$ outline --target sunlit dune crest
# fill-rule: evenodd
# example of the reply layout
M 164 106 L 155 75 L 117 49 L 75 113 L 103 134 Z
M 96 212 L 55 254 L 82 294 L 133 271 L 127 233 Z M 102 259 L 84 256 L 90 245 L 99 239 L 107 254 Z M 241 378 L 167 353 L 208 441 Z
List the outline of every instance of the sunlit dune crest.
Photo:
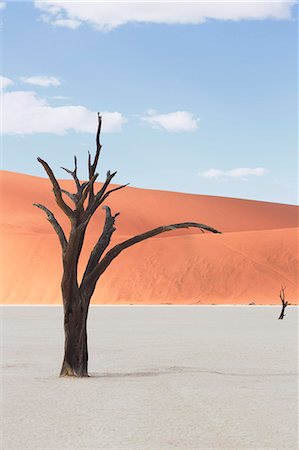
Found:
M 202 234 L 196 229 L 172 231 L 146 241 L 124 251 L 113 263 L 100 279 L 92 300 L 96 304 L 279 304 L 279 291 L 282 285 L 286 286 L 286 295 L 291 303 L 298 303 L 298 206 L 210 196 L 178 193 L 127 187 L 109 198 L 107 203 L 114 213 L 120 211 L 112 244 L 161 225 L 187 221 L 199 222 L 214 227 L 224 233 L 220 235 Z M 59 242 L 52 228 L 41 211 L 33 207 L 33 203 L 42 203 L 52 210 L 63 227 L 68 228 L 67 220 L 56 206 L 49 180 L 31 176 L 2 171 L 1 176 L 1 274 L 2 304 L 60 304 L 61 256 Z M 104 212 L 100 209 L 95 215 L 89 227 L 80 265 L 82 271 L 93 245 L 102 231 Z M 62 180 L 61 187 L 72 191 L 72 181 Z

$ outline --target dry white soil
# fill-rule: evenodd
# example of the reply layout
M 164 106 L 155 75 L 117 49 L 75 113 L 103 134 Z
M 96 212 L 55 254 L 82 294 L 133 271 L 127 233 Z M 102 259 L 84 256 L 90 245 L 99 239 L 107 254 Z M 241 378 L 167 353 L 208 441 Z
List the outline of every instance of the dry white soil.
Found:
M 89 319 L 89 369 L 92 377 L 85 379 L 61 379 L 57 376 L 62 360 L 63 338 L 62 311 L 61 307 L 3 307 L 2 312 L 2 364 L 2 415 L 3 426 L 2 449 L 58 450 L 81 449 L 145 450 L 192 449 L 298 449 L 298 392 L 297 379 L 298 357 L 298 313 L 295 307 L 287 307 L 287 315 L 283 321 L 277 320 L 280 307 L 196 307 L 106 307 L 91 307 Z

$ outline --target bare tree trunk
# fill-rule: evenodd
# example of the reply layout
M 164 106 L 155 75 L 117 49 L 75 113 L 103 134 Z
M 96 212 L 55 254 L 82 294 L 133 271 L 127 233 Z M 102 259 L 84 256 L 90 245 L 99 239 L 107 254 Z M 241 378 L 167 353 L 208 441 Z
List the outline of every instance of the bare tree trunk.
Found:
M 88 377 L 88 360 L 87 337 L 87 319 L 89 303 L 86 303 L 81 297 L 79 291 L 73 295 L 71 300 L 64 298 L 64 321 L 65 343 L 63 364 L 61 369 L 60 376 L 65 376 Z
M 52 184 L 54 196 L 57 204 L 70 221 L 71 227 L 68 237 L 52 212 L 45 206 L 38 203 L 34 205 L 46 213 L 47 218 L 57 235 L 61 244 L 63 266 L 62 293 L 64 311 L 65 351 L 60 376 L 88 377 L 88 358 L 86 325 L 89 305 L 98 280 L 111 263 L 122 251 L 131 246 L 162 233 L 183 228 L 197 228 L 202 232 L 208 231 L 214 233 L 221 233 L 210 226 L 195 222 L 185 222 L 162 226 L 150 230 L 126 240 L 108 250 L 111 238 L 115 230 L 115 220 L 119 213 L 112 215 L 109 206 L 102 206 L 106 211 L 106 217 L 103 230 L 90 255 L 80 285 L 78 281 L 78 265 L 86 230 L 91 218 L 96 211 L 111 194 L 126 187 L 126 184 L 107 190 L 116 173 L 107 172 L 106 179 L 99 191 L 95 194 L 95 182 L 98 176 L 96 170 L 102 146 L 100 142 L 100 136 L 102 119 L 98 113 L 98 126 L 96 138 L 96 153 L 92 163 L 90 152 L 88 158 L 88 166 L 89 180 L 81 183 L 77 175 L 77 158 L 74 157 L 75 170 L 63 169 L 73 177 L 77 191 L 73 193 L 61 188 L 51 168 L 45 160 L 37 158 L 46 172 Z M 73 209 L 65 201 L 65 195 L 73 202 Z
M 280 315 L 278 319 L 281 320 L 284 318 L 285 314 L 285 311 L 284 313 L 286 306 L 287 305 L 283 305 L 282 308 Z
M 283 320 L 283 319 L 285 315 L 285 309 L 288 304 L 288 301 L 285 300 L 285 287 L 282 286 L 280 293 L 280 299 L 282 303 L 282 309 L 279 317 L 278 320 Z

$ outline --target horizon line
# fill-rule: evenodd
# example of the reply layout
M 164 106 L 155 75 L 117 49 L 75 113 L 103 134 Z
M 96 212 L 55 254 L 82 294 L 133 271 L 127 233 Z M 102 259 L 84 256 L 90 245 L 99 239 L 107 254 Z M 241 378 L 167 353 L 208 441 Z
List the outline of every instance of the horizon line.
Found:
M 192 195 L 197 196 L 218 198 L 227 199 L 238 200 L 250 202 L 254 202 L 274 204 L 281 205 L 299 207 L 299 198 L 297 203 L 284 203 L 276 201 L 264 200 L 256 200 L 258 199 L 225 196 L 221 195 L 205 194 L 193 192 L 176 191 L 172 190 L 155 188 L 151 188 L 134 186 L 130 184 L 125 188 L 129 188 L 141 190 L 161 192 L 167 192 L 176 194 L 187 195 Z M 48 176 L 43 176 L 31 174 L 30 173 L 18 172 L 5 169 L 0 169 L 0 173 L 3 172 L 10 174 L 21 175 L 44 180 L 48 180 Z M 59 178 L 58 176 L 57 180 L 62 181 L 72 181 L 72 178 Z M 95 184 L 103 184 L 104 181 L 96 181 Z M 111 183 L 111 185 L 119 186 L 121 184 L 115 183 Z M 82 178 L 82 180 L 87 180 L 87 178 Z

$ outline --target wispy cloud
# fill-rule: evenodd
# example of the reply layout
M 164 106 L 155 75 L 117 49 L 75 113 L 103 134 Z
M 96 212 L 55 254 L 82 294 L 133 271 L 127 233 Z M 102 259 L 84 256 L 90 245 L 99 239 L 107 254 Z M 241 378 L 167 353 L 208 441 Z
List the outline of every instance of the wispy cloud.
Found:
M 81 24 L 81 21 L 74 19 L 66 17 L 65 18 L 61 18 L 61 14 L 55 15 L 57 14 L 52 14 L 46 13 L 48 14 L 42 14 L 41 16 L 41 20 L 54 26 L 68 28 L 74 30 L 78 28 Z
M 72 130 L 77 132 L 94 133 L 97 125 L 97 117 L 96 113 L 81 105 L 53 106 L 44 99 L 32 91 L 17 91 L 5 92 L 2 93 L 2 109 L 5 113 L 2 119 L 2 134 L 19 135 L 24 135 L 41 133 L 64 134 Z M 127 120 L 120 112 L 103 112 L 103 132 L 109 133 L 120 132 Z
M 178 111 L 172 112 L 165 114 L 159 114 L 154 110 L 149 110 L 145 115 L 141 117 L 142 121 L 146 122 L 152 126 L 156 128 L 160 128 L 170 132 L 190 132 L 198 130 L 198 125 L 199 119 L 194 117 L 192 113 L 185 111 Z
M 0 10 L 7 8 L 6 7 L 6 2 L 0 2 Z
M 0 76 L 0 86 L 1 90 L 2 90 L 11 85 L 13 85 L 13 81 L 10 79 L 6 77 L 2 76 Z
M 81 24 L 81 22 L 75 19 L 71 19 L 67 18 L 65 19 L 57 19 L 53 22 L 51 23 L 53 24 L 60 27 L 65 27 L 73 30 L 78 28 Z
M 200 172 L 199 171 L 199 175 L 212 180 L 223 180 L 231 178 L 246 180 L 248 176 L 261 176 L 269 172 L 264 168 L 258 167 L 256 168 L 237 168 L 225 171 L 217 169 L 210 169 L 206 171 Z
M 61 83 L 59 79 L 53 76 L 48 76 L 36 75 L 38 76 L 22 77 L 21 76 L 21 81 L 27 84 L 32 85 L 43 87 L 55 86 L 59 86 Z
M 291 18 L 292 12 L 292 6 L 296 4 L 296 0 L 278 0 L 274 1 L 254 0 L 242 0 L 231 2 L 227 0 L 191 2 L 172 2 L 171 0 L 151 2 L 143 0 L 137 2 L 111 1 L 84 2 L 77 0 L 66 2 L 59 0 L 51 0 L 45 1 L 35 0 L 35 6 L 43 12 L 42 19 L 58 26 L 64 26 L 75 29 L 82 23 L 87 23 L 102 31 L 108 31 L 127 23 L 154 23 L 177 24 L 200 24 L 210 19 L 217 20 L 231 20 L 235 21 L 242 20 L 285 19 Z

